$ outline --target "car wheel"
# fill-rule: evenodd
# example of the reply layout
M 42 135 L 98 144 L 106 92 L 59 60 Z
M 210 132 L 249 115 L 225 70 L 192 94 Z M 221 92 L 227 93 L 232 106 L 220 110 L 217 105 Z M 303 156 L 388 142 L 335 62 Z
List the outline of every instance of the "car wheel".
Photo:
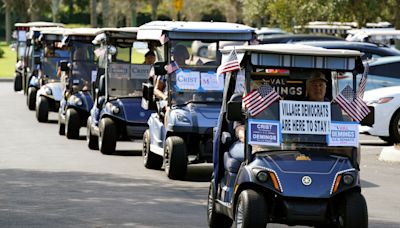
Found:
M 217 212 L 215 208 L 215 200 L 213 192 L 214 187 L 214 183 L 210 183 L 207 205 L 207 216 L 208 224 L 210 228 L 224 228 L 224 227 L 228 228 L 232 226 L 232 220 L 228 217 L 224 215 Z
M 201 57 L 208 57 L 208 48 L 206 47 L 201 47 L 198 51 L 198 56 Z
M 394 143 L 391 137 L 389 136 L 378 136 L 380 139 L 390 144 L 393 144 Z
M 58 125 L 59 129 L 58 131 L 59 135 L 65 135 L 65 124 L 61 122 L 61 115 L 62 114 L 58 113 Z
M 235 221 L 234 227 L 249 228 L 264 228 L 267 226 L 268 210 L 265 199 L 263 195 L 251 189 L 248 189 L 241 192 L 239 196 L 238 200 L 236 204 Z
M 340 227 L 347 228 L 368 228 L 368 216 L 367 205 L 364 197 L 358 192 L 351 192 L 345 196 L 341 206 L 339 218 Z
M 66 110 L 65 125 L 65 133 L 67 138 L 70 139 L 78 139 L 79 137 L 79 132 L 81 123 L 79 114 L 75 109 L 71 108 L 70 108 Z
M 392 143 L 396 143 L 400 142 L 400 111 L 396 111 L 392 118 L 390 122 L 389 131 L 390 138 Z
M 87 131 L 86 138 L 87 144 L 89 149 L 93 150 L 97 150 L 99 149 L 98 142 L 98 137 L 92 134 L 91 129 L 91 122 L 90 117 L 88 117 L 87 124 Z
M 37 89 L 34 87 L 30 87 L 28 88 L 27 97 L 27 105 L 29 110 L 35 110 L 36 99 Z
M 40 96 L 39 99 L 38 103 L 37 101 L 36 114 L 37 120 L 40 122 L 47 122 L 48 120 L 48 101 L 46 97 L 42 96 Z
M 98 142 L 99 148 L 101 153 L 108 155 L 114 154 L 115 152 L 117 138 L 117 134 L 116 127 L 113 120 L 107 117 L 102 119 L 101 120 L 99 124 L 99 133 Z
M 167 138 L 166 143 L 164 148 L 165 166 L 165 171 L 168 177 L 171 179 L 181 180 L 185 177 L 187 170 L 187 165 L 188 163 L 186 150 L 186 146 L 182 138 L 177 136 L 171 136 Z
M 22 89 L 22 75 L 20 73 L 16 73 L 14 79 L 14 90 L 15 92 L 23 90 Z
M 150 133 L 148 129 L 144 132 L 143 139 L 143 146 L 142 153 L 144 166 L 149 169 L 160 169 L 162 165 L 163 161 L 163 158 L 160 156 L 150 151 Z

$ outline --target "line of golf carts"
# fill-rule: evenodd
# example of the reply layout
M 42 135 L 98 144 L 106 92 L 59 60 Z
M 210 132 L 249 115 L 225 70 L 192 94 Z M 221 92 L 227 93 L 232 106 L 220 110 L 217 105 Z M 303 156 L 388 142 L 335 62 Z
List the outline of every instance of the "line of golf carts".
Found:
M 154 21 L 135 28 L 65 29 L 61 24 L 29 23 L 16 23 L 18 54 L 14 90 L 27 93 L 27 107 L 35 111 L 38 122 L 47 122 L 49 112 L 58 112 L 58 131 L 69 139 L 78 139 L 80 128 L 87 126 L 86 141 L 90 149 L 98 149 L 104 154 L 115 154 L 117 140 L 143 139 L 143 163 L 146 168 L 164 169 L 169 179 L 185 179 L 188 165 L 197 163 L 212 162 L 214 169 L 211 179 L 207 204 L 207 218 L 209 227 L 265 227 L 269 223 L 297 224 L 321 227 L 368 227 L 368 217 L 366 201 L 361 193 L 360 176 L 360 149 L 358 139 L 358 123 L 341 110 L 341 119 L 335 119 L 331 113 L 337 105 L 331 102 L 341 91 L 337 76 L 344 72 L 353 72 L 352 92 L 357 91 L 356 78 L 366 70 L 358 51 L 332 50 L 295 44 L 254 45 L 255 35 L 253 28 L 238 24 L 218 22 L 188 22 Z M 316 69 L 326 75 L 326 100 L 322 102 L 306 101 L 306 81 Z M 192 42 L 200 42 L 216 45 L 215 53 L 199 56 L 190 49 Z M 235 130 L 237 122 L 244 126 L 244 143 L 238 144 Z M 241 46 L 218 48 L 221 41 L 243 42 Z M 251 104 L 245 102 L 243 97 L 258 92 Z M 155 62 L 147 62 L 145 57 L 149 52 L 156 58 Z M 239 145 L 240 156 L 234 155 L 231 149 L 235 145 Z M 279 93 L 274 99 L 269 98 L 270 93 L 272 88 Z M 362 124 L 371 124 L 371 113 Z M 249 105 L 254 105 L 258 112 L 249 112 Z

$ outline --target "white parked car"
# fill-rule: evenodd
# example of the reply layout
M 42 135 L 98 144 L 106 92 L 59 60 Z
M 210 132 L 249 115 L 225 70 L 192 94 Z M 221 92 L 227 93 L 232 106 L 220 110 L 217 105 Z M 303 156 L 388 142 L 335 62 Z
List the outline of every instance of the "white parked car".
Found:
M 366 126 L 362 126 L 360 130 L 365 133 L 372 135 L 377 136 L 383 140 L 392 143 L 396 142 L 400 142 L 400 86 L 392 86 L 376 89 L 370 90 L 365 92 L 363 100 L 370 106 L 372 106 L 375 108 L 374 115 L 374 124 L 370 127 Z

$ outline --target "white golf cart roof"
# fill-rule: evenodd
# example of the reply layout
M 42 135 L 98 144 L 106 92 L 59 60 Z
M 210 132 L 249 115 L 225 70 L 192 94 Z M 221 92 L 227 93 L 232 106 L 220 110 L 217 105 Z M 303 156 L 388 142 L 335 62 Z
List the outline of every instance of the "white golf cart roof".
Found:
M 138 40 L 159 40 L 163 34 L 168 33 L 168 39 L 185 39 L 214 40 L 240 40 L 247 41 L 252 39 L 255 29 L 251 27 L 245 25 L 233 23 L 221 22 L 197 22 L 189 21 L 191 22 L 175 21 L 154 21 L 145 24 L 139 27 L 138 36 Z
M 72 28 L 70 29 L 65 29 L 64 31 L 64 35 L 67 36 L 73 36 L 71 35 L 80 36 L 93 36 L 97 35 L 98 31 L 102 30 L 98 28 Z
M 64 24 L 60 23 L 48 22 L 41 21 L 37 21 L 35 22 L 19 23 L 15 23 L 14 26 L 17 27 L 29 27 L 27 28 L 36 27 L 64 27 Z
M 346 40 L 351 41 L 364 41 L 365 38 L 369 38 L 372 41 L 384 41 L 392 39 L 400 39 L 400 30 L 396 30 L 392 28 L 389 28 L 385 29 L 365 29 L 353 30 L 349 31 L 349 35 L 346 39 Z
M 106 41 L 107 37 L 109 36 L 114 38 L 129 39 L 136 39 L 138 28 L 136 27 L 122 27 L 120 28 L 102 28 L 97 31 L 96 36 L 92 42 L 95 44 L 99 44 Z
M 297 44 L 266 44 L 262 45 L 231 46 L 229 46 L 220 50 L 223 54 L 222 62 L 227 58 L 232 50 L 236 50 L 239 61 L 243 59 L 245 53 L 251 54 L 251 63 L 254 65 L 259 65 L 275 67 L 288 67 L 309 68 L 326 69 L 349 70 L 353 70 L 355 67 L 356 58 L 360 58 L 361 54 L 359 51 L 336 49 L 327 49 L 305 45 Z

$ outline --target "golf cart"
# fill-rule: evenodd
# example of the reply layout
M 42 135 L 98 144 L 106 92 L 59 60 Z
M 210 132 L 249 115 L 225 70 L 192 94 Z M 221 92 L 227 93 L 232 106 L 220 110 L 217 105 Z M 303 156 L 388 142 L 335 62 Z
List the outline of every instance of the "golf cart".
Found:
M 16 65 L 14 81 L 14 91 L 19 91 L 23 90 L 27 94 L 27 86 L 28 82 L 27 75 L 27 67 L 30 67 L 29 62 L 31 61 L 29 57 L 33 57 L 30 50 L 27 49 L 30 45 L 30 38 L 27 36 L 32 27 L 38 28 L 45 27 L 64 27 L 64 25 L 59 23 L 47 22 L 43 22 L 37 21 L 39 22 L 15 23 L 15 30 L 13 36 L 16 40 L 16 44 L 15 48 L 17 53 Z
M 36 93 L 36 117 L 39 122 L 48 122 L 48 115 L 50 111 L 54 112 L 58 112 L 60 102 L 63 96 L 63 86 L 61 82 L 60 75 L 61 72 L 59 66 L 60 62 L 69 60 L 69 51 L 62 45 L 62 41 L 64 30 L 63 28 L 55 28 L 41 31 L 39 39 L 43 44 L 44 50 L 42 57 L 38 75 L 40 88 Z
M 149 129 L 143 134 L 143 159 L 145 168 L 159 169 L 164 165 L 167 176 L 172 179 L 183 179 L 187 171 L 187 165 L 212 161 L 212 130 L 216 123 L 221 104 L 224 80 L 223 75 L 216 75 L 216 71 L 221 59 L 217 50 L 221 41 L 238 41 L 249 43 L 255 36 L 253 28 L 239 24 L 218 22 L 185 22 L 155 21 L 139 26 L 138 39 L 152 40 L 158 43 L 157 50 L 162 56 L 154 66 L 155 75 L 165 78 L 165 88 L 164 93 L 168 100 L 157 101 L 153 97 L 153 88 L 158 82 L 143 84 L 143 103 L 150 107 L 157 107 L 157 112 L 152 114 L 148 121 Z M 208 53 L 208 57 L 200 56 L 186 49 L 194 42 L 200 42 L 216 45 L 215 53 Z M 166 109 L 162 108 L 162 102 L 166 103 Z
M 133 139 L 141 137 L 147 128 L 146 122 L 152 112 L 153 111 L 141 109 L 142 91 L 142 83 L 147 81 L 152 64 L 144 64 L 144 57 L 145 53 L 152 49 L 151 44 L 144 42 L 139 42 L 136 40 L 137 28 L 116 28 L 102 29 L 93 41 L 101 46 L 95 52 L 99 59 L 98 62 L 97 77 L 93 86 L 94 92 L 94 104 L 87 121 L 87 141 L 89 149 L 98 149 L 104 154 L 114 154 L 116 147 L 116 142 L 119 140 Z
M 326 49 L 295 44 L 266 44 L 268 45 L 239 46 L 222 50 L 223 56 L 229 56 L 234 50 L 240 62 L 241 70 L 227 73 L 222 106 L 217 125 L 214 130 L 213 153 L 214 170 L 209 189 L 207 208 L 208 223 L 210 227 L 230 227 L 233 221 L 235 227 L 265 227 L 269 223 L 275 223 L 324 227 L 368 227 L 368 217 L 366 201 L 361 193 L 360 178 L 360 150 L 358 138 L 359 123 L 352 119 L 360 117 L 343 111 L 342 104 L 352 104 L 338 101 L 346 91 L 353 95 L 356 91 L 355 77 L 365 69 L 358 51 Z M 320 72 L 322 84 L 326 89 L 325 101 L 308 101 L 306 89 L 313 72 Z M 353 72 L 353 87 L 338 88 L 338 72 Z M 240 125 L 244 130 L 244 142 L 238 141 L 236 129 Z
M 62 71 L 65 76 L 63 97 L 60 103 L 60 107 L 58 113 L 59 119 L 58 117 L 59 134 L 64 135 L 65 134 L 68 139 L 78 139 L 80 127 L 85 127 L 87 119 L 93 106 L 93 99 L 91 93 L 91 84 L 95 81 L 97 72 L 96 67 L 94 50 L 95 46 L 92 42 L 99 31 L 99 29 L 91 28 L 78 28 L 74 29 L 65 30 L 63 41 L 63 45 L 67 46 L 70 52 L 70 58 L 68 62 L 62 62 L 60 66 Z

